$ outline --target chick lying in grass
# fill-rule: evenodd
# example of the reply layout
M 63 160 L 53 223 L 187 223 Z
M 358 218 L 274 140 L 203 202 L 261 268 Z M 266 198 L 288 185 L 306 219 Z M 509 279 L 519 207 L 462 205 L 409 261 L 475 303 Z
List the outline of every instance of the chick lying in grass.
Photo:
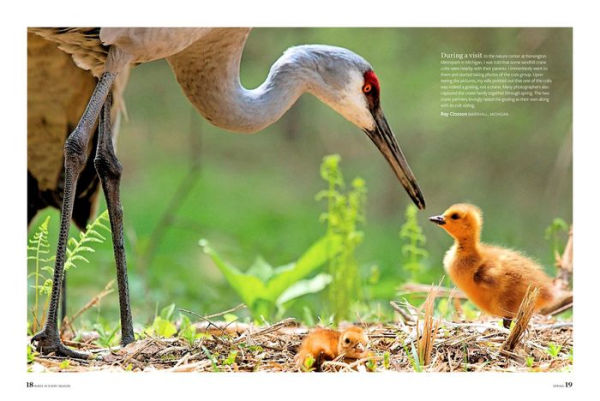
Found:
M 367 350 L 368 342 L 368 338 L 365 332 L 360 328 L 356 326 L 351 326 L 340 332 L 335 330 L 318 328 L 309 333 L 302 343 L 296 356 L 296 362 L 299 368 L 303 370 L 307 370 L 313 368 L 320 370 L 321 364 L 325 361 L 333 360 L 341 356 L 345 359 L 360 359 L 372 356 L 374 354 Z
M 431 217 L 430 220 L 446 230 L 455 240 L 454 244 L 446 253 L 443 264 L 451 279 L 466 295 L 474 303 L 483 311 L 492 315 L 502 317 L 505 328 L 509 328 L 512 320 L 516 314 L 529 285 L 539 288 L 539 293 L 535 307 L 536 311 L 555 303 L 563 294 L 553 284 L 553 280 L 545 274 L 542 268 L 534 261 L 513 250 L 485 244 L 480 242 L 480 235 L 482 227 L 482 213 L 478 207 L 468 204 L 454 204 L 441 215 Z

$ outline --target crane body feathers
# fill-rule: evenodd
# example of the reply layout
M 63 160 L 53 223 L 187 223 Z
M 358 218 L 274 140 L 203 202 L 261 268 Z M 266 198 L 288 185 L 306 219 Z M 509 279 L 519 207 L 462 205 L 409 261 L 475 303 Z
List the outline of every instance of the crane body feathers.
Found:
M 96 80 L 90 70 L 83 69 L 56 41 L 49 40 L 45 31 L 46 36 L 33 33 L 34 29 L 28 32 L 27 40 L 28 54 L 27 88 L 28 92 L 27 119 L 28 215 L 28 222 L 32 221 L 38 211 L 50 206 L 60 209 L 64 182 L 64 146 L 66 138 L 77 124 L 96 85 Z M 80 229 L 84 230 L 89 220 L 96 212 L 97 198 L 99 183 L 90 155 L 95 151 L 95 140 L 88 148 L 88 161 L 85 168 L 81 174 L 74 205 L 73 220 Z M 111 116 L 114 123 L 112 131 L 114 142 L 119 131 L 120 114 L 125 111 L 122 93 L 128 80 L 129 68 L 126 68 L 117 78 L 112 88 L 113 96 L 116 100 L 111 111 Z M 65 35 L 67 42 L 73 44 L 76 37 L 84 37 L 84 42 L 90 44 L 90 35 L 97 35 L 97 31 L 81 28 L 76 33 L 69 29 L 64 28 L 58 35 Z

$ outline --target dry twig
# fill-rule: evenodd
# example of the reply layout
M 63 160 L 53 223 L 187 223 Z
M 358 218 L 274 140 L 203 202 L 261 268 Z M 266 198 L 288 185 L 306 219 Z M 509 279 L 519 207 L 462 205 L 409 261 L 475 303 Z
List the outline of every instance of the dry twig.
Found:
M 297 321 L 293 318 L 287 318 L 283 320 L 272 325 L 262 329 L 255 332 L 248 332 L 237 338 L 234 342 L 238 343 L 249 338 L 258 336 L 273 332 L 278 330 L 283 327 L 288 326 L 295 323 Z
M 111 279 L 100 293 L 95 296 L 86 304 L 70 318 L 69 317 L 65 317 L 61 326 L 61 335 L 63 334 L 66 327 L 70 327 L 69 328 L 73 334 L 75 332 L 72 326 L 73 322 L 85 312 L 94 306 L 95 306 L 107 295 L 113 292 L 114 290 L 112 287 L 115 281 Z
M 455 298 L 463 299 L 467 299 L 466 295 L 461 291 L 454 288 L 450 288 L 439 286 L 410 283 L 405 284 L 401 287 L 405 292 L 405 294 L 428 294 L 434 291 L 434 298 L 446 297 L 451 295 Z
M 179 308 L 179 310 L 193 315 L 203 320 L 207 321 L 216 317 L 219 317 L 229 313 L 232 313 L 240 309 L 246 308 L 246 305 L 242 303 L 230 309 L 210 315 L 203 316 L 198 314 L 197 313 L 183 308 Z
M 406 304 L 401 305 L 393 301 L 390 301 L 390 304 L 393 309 L 400 315 L 403 321 L 403 323 L 412 323 L 416 320 L 415 316 L 414 316 L 405 308 Z

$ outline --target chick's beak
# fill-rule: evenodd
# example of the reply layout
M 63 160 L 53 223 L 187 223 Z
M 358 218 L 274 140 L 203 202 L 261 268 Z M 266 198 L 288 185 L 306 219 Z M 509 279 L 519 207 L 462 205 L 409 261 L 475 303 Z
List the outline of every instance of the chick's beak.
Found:
M 384 156 L 392 168 L 395 174 L 402 184 L 413 201 L 419 209 L 425 209 L 425 201 L 417 182 L 393 133 L 390 128 L 381 108 L 377 107 L 377 109 L 371 112 L 376 124 L 373 130 L 364 129 L 365 132 Z
M 440 216 L 433 216 L 429 218 L 430 221 L 439 225 L 442 225 L 447 224 L 443 215 L 438 215 Z
M 356 345 L 356 349 L 360 352 L 363 352 L 365 350 L 365 346 L 361 343 L 359 343 Z

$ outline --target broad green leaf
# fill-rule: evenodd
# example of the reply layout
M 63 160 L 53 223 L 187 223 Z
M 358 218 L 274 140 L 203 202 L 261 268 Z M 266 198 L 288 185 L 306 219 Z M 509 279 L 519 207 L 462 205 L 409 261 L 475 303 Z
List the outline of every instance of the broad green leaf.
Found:
M 271 316 L 275 308 L 276 301 L 284 291 L 295 283 L 310 275 L 331 257 L 339 252 L 341 247 L 341 238 L 332 235 L 322 238 L 310 247 L 300 258 L 296 263 L 280 266 L 274 269 L 264 260 L 258 257 L 253 265 L 246 273 L 242 273 L 239 269 L 227 263 L 211 248 L 206 240 L 201 240 L 199 244 L 205 253 L 210 256 L 217 267 L 223 274 L 228 282 L 251 310 L 253 316 L 256 320 L 262 316 L 267 319 Z
M 269 320 L 273 314 L 275 310 L 275 302 L 269 299 L 265 299 L 261 297 L 257 297 L 250 306 L 253 317 L 257 323 L 261 323 L 265 320 Z
M 281 305 L 289 301 L 307 294 L 319 292 L 325 288 L 332 280 L 331 275 L 322 273 L 310 279 L 301 280 L 287 288 L 276 301 L 276 305 Z
M 260 256 L 258 256 L 255 260 L 253 264 L 246 272 L 246 274 L 254 276 L 260 279 L 261 281 L 266 282 L 272 277 L 273 273 L 273 267 Z
M 177 331 L 175 325 L 169 321 L 164 319 L 158 315 L 154 320 L 152 328 L 155 335 L 162 337 L 170 337 L 174 335 Z
M 266 290 L 265 286 L 262 281 L 256 277 L 242 273 L 236 268 L 223 261 L 217 253 L 211 248 L 206 240 L 201 240 L 199 243 L 205 253 L 210 256 L 218 269 L 222 272 L 226 279 L 247 306 L 251 308 L 254 302 L 260 294 L 264 294 Z
M 302 255 L 293 268 L 286 270 L 272 278 L 267 285 L 267 292 L 265 298 L 275 301 L 286 289 L 294 283 L 308 276 L 341 250 L 341 246 L 342 242 L 340 237 L 331 235 L 321 239 L 314 244 Z
M 284 272 L 288 270 L 293 269 L 296 264 L 297 263 L 293 262 L 288 264 L 279 266 L 275 268 L 274 269 L 274 274 L 276 275 Z

